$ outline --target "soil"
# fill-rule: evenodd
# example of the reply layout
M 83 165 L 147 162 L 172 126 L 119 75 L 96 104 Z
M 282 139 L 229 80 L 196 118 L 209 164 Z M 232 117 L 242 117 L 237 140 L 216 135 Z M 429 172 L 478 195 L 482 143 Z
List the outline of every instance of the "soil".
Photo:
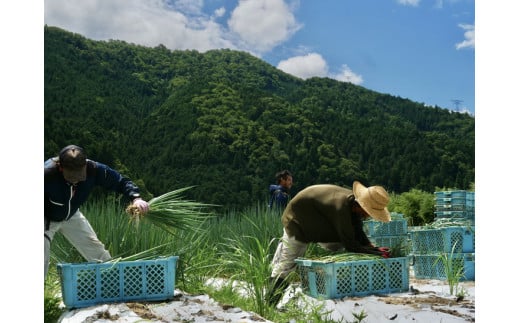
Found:
M 453 299 L 441 297 L 434 295 L 426 295 L 425 297 L 415 295 L 408 297 L 394 297 L 390 296 L 379 299 L 387 304 L 396 305 L 405 305 L 410 306 L 419 310 L 428 307 L 435 311 L 441 312 L 460 317 L 465 319 L 470 322 L 474 322 L 475 320 L 474 316 L 463 313 L 455 309 L 446 309 L 446 307 L 452 307 L 456 305 L 461 308 L 468 309 L 469 311 L 474 313 L 475 307 L 474 301 L 462 299 L 455 297 Z
M 331 311 L 331 319 L 338 321 L 353 321 L 352 313 L 364 310 L 368 317 L 362 322 L 367 323 L 386 321 L 399 322 L 475 322 L 475 313 L 474 282 L 461 282 L 459 287 L 464 291 L 459 297 L 449 294 L 449 287 L 446 282 L 435 280 L 420 280 L 410 279 L 410 292 L 381 295 L 372 295 L 364 297 L 346 297 L 342 299 L 319 300 L 303 295 L 304 302 L 324 302 L 327 309 Z M 144 320 L 151 322 L 269 322 L 255 313 L 247 312 L 227 304 L 221 304 L 212 299 L 207 295 L 188 295 L 176 290 L 174 299 L 164 302 L 133 302 L 113 304 L 107 304 L 68 311 L 62 317 L 59 322 L 64 323 L 72 323 L 85 322 L 89 323 L 126 322 L 138 322 Z M 282 310 L 285 303 L 302 289 L 293 286 L 287 290 L 279 306 Z

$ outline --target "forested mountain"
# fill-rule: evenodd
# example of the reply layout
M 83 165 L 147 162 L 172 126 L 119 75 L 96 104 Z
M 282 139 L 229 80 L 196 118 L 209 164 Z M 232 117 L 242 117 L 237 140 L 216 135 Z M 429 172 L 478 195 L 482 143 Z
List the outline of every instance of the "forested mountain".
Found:
M 267 201 L 268 188 L 278 170 L 289 169 L 294 175 L 293 194 L 309 185 L 326 182 L 349 187 L 356 178 L 366 185 L 380 184 L 397 194 L 415 188 L 432 192 L 438 187 L 467 189 L 474 180 L 475 119 L 471 116 L 372 91 L 363 87 L 326 78 L 298 79 L 245 52 L 224 49 L 205 52 L 178 50 L 172 51 L 161 45 L 151 48 L 116 40 L 95 41 L 55 27 L 44 26 L 45 61 L 44 144 L 46 158 L 53 156 L 65 145 L 74 143 L 85 147 L 90 158 L 103 162 L 130 176 L 153 196 L 175 189 L 195 185 L 190 197 L 199 201 L 233 207 L 243 207 L 258 201 Z

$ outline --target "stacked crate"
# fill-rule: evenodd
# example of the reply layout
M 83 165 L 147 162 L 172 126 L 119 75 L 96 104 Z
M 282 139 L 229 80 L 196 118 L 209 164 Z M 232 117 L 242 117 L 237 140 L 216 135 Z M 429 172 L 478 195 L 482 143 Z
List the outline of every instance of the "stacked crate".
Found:
M 410 232 L 412 247 L 412 259 L 414 277 L 421 279 L 433 279 L 446 280 L 448 276 L 445 270 L 445 261 L 449 261 L 453 272 L 457 267 L 463 270 L 461 280 L 475 280 L 475 235 L 474 226 L 453 226 L 444 228 L 418 229 Z
M 444 219 L 467 220 L 474 221 L 475 215 L 475 194 L 472 192 L 461 190 L 455 191 L 439 191 L 434 193 L 435 197 L 435 219 Z
M 447 280 L 448 274 L 445 267 L 450 266 L 452 272 L 460 268 L 463 274 L 460 280 L 475 280 L 475 228 L 474 224 L 475 206 L 474 192 L 462 191 L 443 191 L 435 193 L 435 218 L 434 222 L 426 226 L 415 228 L 409 232 L 411 244 L 411 254 L 414 278 Z
M 391 222 L 383 222 L 372 220 L 364 221 L 364 230 L 370 240 L 375 246 L 382 247 L 389 247 L 395 256 L 403 255 L 408 255 L 410 247 L 408 232 L 407 220 L 402 214 L 393 212 L 391 212 Z

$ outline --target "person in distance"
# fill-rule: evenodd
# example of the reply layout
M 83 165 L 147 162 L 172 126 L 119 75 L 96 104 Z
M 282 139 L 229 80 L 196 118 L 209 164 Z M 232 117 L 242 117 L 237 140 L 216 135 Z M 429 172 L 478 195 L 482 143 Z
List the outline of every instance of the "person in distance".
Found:
M 293 177 L 290 171 L 286 170 L 275 173 L 277 184 L 270 184 L 269 189 L 270 197 L 268 205 L 269 208 L 283 210 L 286 206 L 291 196 L 290 194 L 290 190 L 293 184 Z

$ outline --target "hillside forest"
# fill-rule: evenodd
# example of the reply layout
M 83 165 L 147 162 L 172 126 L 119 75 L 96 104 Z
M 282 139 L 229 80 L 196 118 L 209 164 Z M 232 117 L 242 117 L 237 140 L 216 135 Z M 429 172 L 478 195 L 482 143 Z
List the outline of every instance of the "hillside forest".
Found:
M 189 191 L 189 198 L 230 208 L 243 208 L 255 203 L 268 203 L 268 185 L 274 183 L 274 173 L 287 168 L 294 174 L 293 195 L 308 185 L 327 183 L 350 187 L 355 179 L 366 185 L 383 185 L 390 192 L 401 193 L 415 189 L 430 192 L 443 188 L 467 189 L 475 182 L 475 120 L 473 116 L 378 92 L 360 86 L 325 78 L 300 79 L 285 73 L 264 61 L 245 52 L 226 49 L 212 50 L 203 53 L 192 50 L 170 50 L 162 45 L 150 48 L 118 40 L 96 41 L 59 28 L 45 25 L 44 33 L 44 159 L 57 155 L 61 148 L 72 143 L 84 147 L 91 159 L 107 164 L 133 179 L 143 189 L 143 195 L 148 198 L 183 187 L 196 186 Z

